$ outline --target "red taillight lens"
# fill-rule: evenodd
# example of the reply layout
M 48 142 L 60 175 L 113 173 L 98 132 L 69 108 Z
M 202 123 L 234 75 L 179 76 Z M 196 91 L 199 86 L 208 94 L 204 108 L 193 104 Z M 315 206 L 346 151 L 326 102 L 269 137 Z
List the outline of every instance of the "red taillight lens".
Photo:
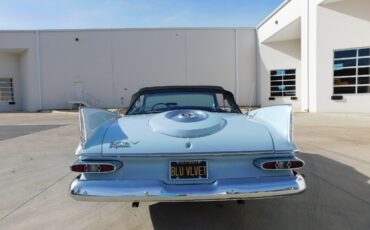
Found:
M 107 172 L 111 172 L 115 171 L 115 166 L 111 164 L 101 163 L 90 163 L 86 164 L 75 164 L 70 167 L 72 172 L 89 173 L 94 173 Z
M 76 172 L 85 172 L 85 166 L 87 165 L 83 164 L 79 164 L 77 165 L 72 165 L 71 167 L 71 171 Z
M 100 167 L 100 172 L 110 172 L 115 170 L 115 167 L 113 165 L 107 164 L 101 164 Z
M 276 169 L 275 164 L 275 162 L 265 162 L 267 163 L 263 163 L 262 166 L 263 169 Z
M 290 161 L 290 168 L 294 169 L 303 167 L 304 166 L 304 162 L 296 160 L 294 161 Z
M 292 160 L 290 161 L 270 161 L 262 163 L 261 167 L 263 168 L 261 169 L 274 170 L 293 169 L 295 169 L 300 168 L 304 166 L 304 162 L 299 160 Z

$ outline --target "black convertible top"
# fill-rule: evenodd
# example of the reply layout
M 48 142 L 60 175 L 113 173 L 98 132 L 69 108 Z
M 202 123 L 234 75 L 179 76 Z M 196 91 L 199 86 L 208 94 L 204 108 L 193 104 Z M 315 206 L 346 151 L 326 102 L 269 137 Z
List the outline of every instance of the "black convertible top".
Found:
M 219 86 L 201 85 L 189 85 L 185 86 L 162 86 L 146 87 L 139 89 L 139 91 L 133 95 L 137 94 L 141 94 L 140 95 L 149 93 L 164 92 L 186 91 L 195 92 L 203 91 L 222 92 L 228 92 Z
M 236 103 L 233 95 L 232 92 L 226 90 L 219 86 L 203 85 L 186 85 L 181 86 L 163 86 L 145 87 L 140 89 L 132 96 L 131 101 L 129 107 L 127 111 L 129 111 L 135 102 L 141 95 L 157 93 L 176 92 L 204 92 L 221 93 L 225 95 L 225 97 L 228 97 L 237 108 L 239 108 Z

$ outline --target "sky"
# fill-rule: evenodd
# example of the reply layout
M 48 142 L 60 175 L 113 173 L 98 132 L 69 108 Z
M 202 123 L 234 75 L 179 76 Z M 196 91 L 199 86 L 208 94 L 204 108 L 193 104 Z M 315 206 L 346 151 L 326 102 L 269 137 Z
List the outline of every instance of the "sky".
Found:
M 58 0 L 0 0 L 0 30 L 39 29 L 72 29 L 95 28 L 152 28 L 191 27 L 255 27 L 279 5 L 284 1 L 282 0 Z

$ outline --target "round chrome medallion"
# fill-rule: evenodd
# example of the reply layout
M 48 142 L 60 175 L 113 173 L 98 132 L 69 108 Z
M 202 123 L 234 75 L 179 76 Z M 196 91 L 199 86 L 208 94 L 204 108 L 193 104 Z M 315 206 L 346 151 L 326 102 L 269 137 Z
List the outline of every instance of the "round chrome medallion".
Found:
M 226 120 L 217 114 L 209 113 L 205 111 L 185 109 L 186 110 L 177 110 L 169 111 L 164 113 L 160 113 L 152 117 L 149 122 L 150 127 L 155 131 L 163 134 L 175 137 L 188 138 L 195 138 L 210 135 L 219 131 L 224 128 L 226 124 Z M 189 142 L 190 143 L 185 144 L 185 148 L 191 149 L 193 144 Z
M 166 116 L 167 118 L 172 120 L 174 121 L 187 123 L 190 122 L 197 122 L 205 120 L 209 116 L 205 112 L 197 110 L 175 110 L 167 113 Z

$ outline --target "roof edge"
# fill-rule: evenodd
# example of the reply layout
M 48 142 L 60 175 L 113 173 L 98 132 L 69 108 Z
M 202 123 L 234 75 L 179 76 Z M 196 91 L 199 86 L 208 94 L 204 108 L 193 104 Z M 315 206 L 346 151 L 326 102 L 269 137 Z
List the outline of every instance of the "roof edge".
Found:
M 263 25 L 277 13 L 285 6 L 290 2 L 292 1 L 290 0 L 286 0 L 282 3 L 272 12 L 259 24 L 257 25 L 256 29 L 258 29 Z
M 87 28 L 65 29 L 13 29 L 3 29 L 5 30 L 0 29 L 0 33 L 5 32 L 77 32 L 82 31 L 80 32 L 97 31 L 134 31 L 155 30 L 256 30 L 256 28 L 254 27 L 155 27 L 151 28 L 150 27 L 146 28 Z

